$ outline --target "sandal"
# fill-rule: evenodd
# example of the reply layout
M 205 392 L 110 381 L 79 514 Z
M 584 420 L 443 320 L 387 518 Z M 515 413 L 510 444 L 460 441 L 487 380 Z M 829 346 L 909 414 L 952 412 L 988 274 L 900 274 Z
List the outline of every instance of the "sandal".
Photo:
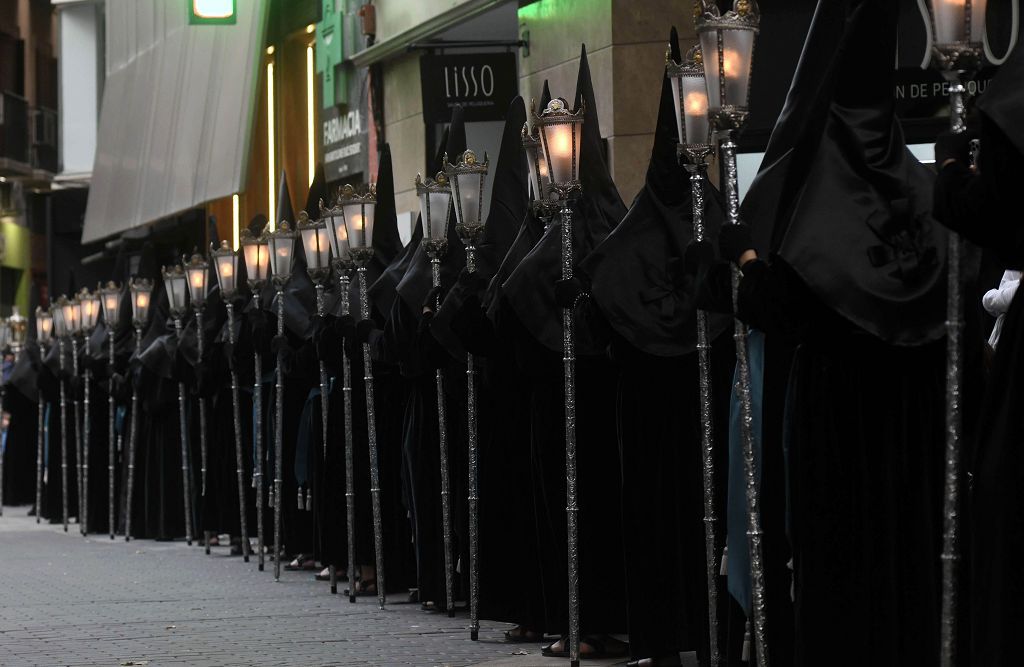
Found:
M 608 635 L 601 636 L 587 635 L 580 639 L 580 659 L 605 659 L 622 657 L 628 654 L 628 644 Z M 566 658 L 570 657 L 567 647 L 569 637 L 565 636 L 557 641 L 542 648 L 542 655 L 549 657 L 555 657 Z M 557 644 L 562 644 L 562 650 L 555 649 Z M 584 650 L 584 647 L 590 647 L 589 651 Z
M 359 580 L 355 583 L 354 588 L 356 597 L 373 596 L 377 596 L 377 588 L 376 579 Z M 344 594 L 347 595 L 351 595 L 349 589 L 345 589 Z
M 504 632 L 505 641 L 509 643 L 536 643 L 542 641 L 546 637 L 543 633 L 530 630 L 518 625 L 513 628 Z

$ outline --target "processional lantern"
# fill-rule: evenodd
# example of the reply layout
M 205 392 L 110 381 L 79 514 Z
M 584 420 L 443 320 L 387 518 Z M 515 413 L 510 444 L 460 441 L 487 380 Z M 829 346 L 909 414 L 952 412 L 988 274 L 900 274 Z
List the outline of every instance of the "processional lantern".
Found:
M 549 198 L 561 201 L 569 199 L 580 191 L 580 151 L 585 109 L 582 107 L 574 112 L 569 110 L 567 102 L 561 98 L 553 98 L 539 116 L 534 115 L 534 125 L 538 132 L 541 143 L 541 152 L 545 170 L 550 176 L 548 193 Z
M 760 16 L 757 4 L 754 0 L 735 0 L 733 9 L 722 15 L 714 0 L 700 0 L 696 20 L 696 29 L 699 36 L 707 89 L 708 115 L 715 129 L 737 129 L 744 124 L 749 112 L 749 96 L 753 54 Z
M 364 194 L 358 194 L 353 186 L 346 184 L 340 191 L 337 204 L 342 208 L 346 235 L 351 255 L 357 265 L 364 265 L 373 255 L 373 234 L 375 215 L 375 209 L 377 202 L 375 185 L 371 184 Z
M 153 288 L 153 281 L 145 278 L 133 278 L 130 284 L 130 288 L 133 324 L 137 329 L 142 327 L 147 323 L 151 304 L 151 300 Z

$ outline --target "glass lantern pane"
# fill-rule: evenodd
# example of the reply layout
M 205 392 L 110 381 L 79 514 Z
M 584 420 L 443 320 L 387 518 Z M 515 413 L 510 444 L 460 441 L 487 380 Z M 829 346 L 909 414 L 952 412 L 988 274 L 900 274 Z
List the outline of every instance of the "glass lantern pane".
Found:
M 329 267 L 331 249 L 331 245 L 330 241 L 331 237 L 330 231 L 325 226 L 317 228 L 316 233 L 318 237 L 317 245 L 320 258 L 320 267 Z
M 375 203 L 369 203 L 369 202 L 362 205 L 362 212 L 365 228 L 365 238 L 364 240 L 367 247 L 372 246 L 373 240 L 373 234 L 375 218 Z
M 344 215 L 347 237 L 350 243 L 351 247 L 360 248 L 368 247 L 369 244 L 366 232 L 367 222 L 364 212 L 364 206 L 359 203 L 343 204 Z
M 532 190 L 534 200 L 538 200 L 541 198 L 538 180 L 538 166 L 539 157 L 538 155 L 539 147 L 530 146 L 526 148 L 530 186 Z
M 318 245 L 319 239 L 316 228 L 305 228 L 299 231 L 308 267 L 312 269 L 318 269 L 324 266 L 321 262 L 321 256 L 318 249 Z
M 721 109 L 719 78 L 718 31 L 711 30 L 700 34 L 700 40 L 704 66 L 707 92 L 710 109 Z
M 708 144 L 710 139 L 707 92 L 704 77 L 689 76 L 681 78 L 682 90 L 682 97 L 677 103 L 681 103 L 683 108 L 685 125 L 685 134 L 683 143 L 690 144 Z
M 972 4 L 971 19 L 971 34 L 970 41 L 980 43 L 983 41 L 986 27 L 986 12 L 987 0 L 973 0 Z
M 451 197 L 450 192 L 428 192 L 421 195 L 421 212 L 424 222 L 424 231 L 427 239 L 440 239 L 445 237 L 448 209 Z
M 483 175 L 479 173 L 467 173 L 456 176 L 458 183 L 458 190 L 461 206 L 456 204 L 455 209 L 456 213 L 462 212 L 458 223 L 465 224 L 479 224 L 482 212 Z
M 293 238 L 279 238 L 270 239 L 271 249 L 273 253 L 273 265 L 272 269 L 275 275 L 284 276 L 291 274 L 292 260 L 292 256 L 294 248 Z
M 225 255 L 218 255 L 214 257 L 216 273 L 219 287 L 222 293 L 230 293 L 235 291 L 237 279 L 237 255 L 233 254 L 227 254 Z
M 190 296 L 193 301 L 201 301 L 205 299 L 206 291 L 206 267 L 202 268 L 191 268 L 186 271 Z
M 684 133 L 683 114 L 683 109 L 681 101 L 681 81 L 680 77 L 669 77 L 672 90 L 672 94 L 677 130 L 677 135 L 679 143 L 683 144 L 687 144 L 687 134 Z
M 324 219 L 332 252 L 336 256 L 341 256 L 341 248 L 339 244 L 344 241 L 347 245 L 347 231 L 345 228 L 343 219 L 338 216 L 325 215 Z
M 574 128 L 581 128 L 581 124 L 558 123 L 541 127 L 542 143 L 547 164 L 546 166 L 550 166 L 552 182 L 559 185 L 564 185 L 576 179 L 573 169 L 573 148 L 579 149 L 579 132 L 574 132 Z M 574 133 L 576 141 L 574 145 Z
M 731 106 L 746 107 L 748 103 L 748 96 L 751 58 L 753 50 L 755 33 L 750 30 L 723 30 L 723 39 L 726 104 Z

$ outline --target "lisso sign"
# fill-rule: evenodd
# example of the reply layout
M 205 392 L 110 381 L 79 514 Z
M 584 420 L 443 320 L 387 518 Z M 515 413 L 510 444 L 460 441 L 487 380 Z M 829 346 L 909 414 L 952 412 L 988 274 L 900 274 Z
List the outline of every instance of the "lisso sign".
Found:
M 425 122 L 444 123 L 450 121 L 452 107 L 459 105 L 463 107 L 466 121 L 486 121 L 503 119 L 509 104 L 517 93 L 516 56 L 512 53 L 484 53 L 486 54 L 424 55 L 421 59 L 421 82 Z
M 328 181 L 334 181 L 364 171 L 367 160 L 365 155 L 366 147 L 366 137 L 362 113 L 357 108 L 342 114 L 336 106 L 324 110 L 322 125 L 322 139 L 324 150 L 325 175 Z

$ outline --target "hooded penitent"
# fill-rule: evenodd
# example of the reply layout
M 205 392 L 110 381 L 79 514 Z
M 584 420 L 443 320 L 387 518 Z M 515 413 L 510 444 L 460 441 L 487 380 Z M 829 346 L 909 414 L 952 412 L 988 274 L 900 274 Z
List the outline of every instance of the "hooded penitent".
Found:
M 581 143 L 579 153 L 582 194 L 574 204 L 573 228 L 575 257 L 577 261 L 593 250 L 624 217 L 626 210 L 604 160 L 597 107 L 585 47 L 582 51 L 574 107 L 585 109 Z M 555 301 L 554 284 L 561 276 L 561 230 L 560 215 L 554 214 L 552 223 L 534 248 L 512 271 L 501 289 L 522 322 L 535 338 L 551 350 L 562 351 L 561 309 Z M 578 339 L 577 344 L 581 350 L 597 351 L 584 339 Z
M 516 97 L 512 102 L 507 113 L 498 158 L 488 177 L 492 180 L 491 199 L 484 229 L 476 249 L 476 272 L 482 280 L 489 282 L 495 275 L 506 256 L 529 209 L 526 159 L 521 136 L 522 128 L 526 120 L 525 106 L 521 97 Z M 453 335 L 450 328 L 452 319 L 468 296 L 476 296 L 469 287 L 457 282 L 450 290 L 443 304 L 431 321 L 431 332 L 450 351 L 459 349 L 461 345 L 448 339 Z
M 759 260 L 744 265 L 738 314 L 765 331 L 766 368 L 770 368 L 773 346 L 796 346 L 791 368 L 782 370 L 788 386 L 766 381 L 763 438 L 762 495 L 781 509 L 777 490 L 769 493 L 768 459 L 779 456 L 772 445 L 781 440 L 785 445 L 787 521 L 764 517 L 766 562 L 772 564 L 768 543 L 784 529 L 792 547 L 795 648 L 792 665 L 860 665 L 884 654 L 891 664 L 933 664 L 938 661 L 942 506 L 943 379 L 943 328 L 946 293 L 945 252 L 948 234 L 930 217 L 932 176 L 909 154 L 896 118 L 892 91 L 899 4 L 883 0 L 820 1 L 783 114 L 772 137 L 762 168 L 742 207 L 761 250 L 775 251 L 769 262 Z M 778 604 L 767 609 L 768 624 L 786 622 Z M 784 414 L 781 405 L 768 410 L 768 400 L 785 394 Z M 841 652 L 834 643 L 852 637 Z M 773 580 L 768 572 L 769 606 Z M 777 432 L 768 432 L 770 416 Z
M 423 304 L 432 287 L 432 271 L 431 260 L 422 242 L 412 258 L 409 268 L 398 285 L 397 292 L 418 319 L 421 313 Z M 446 288 L 455 283 L 458 273 L 465 264 L 465 249 L 455 230 L 455 216 L 449 209 L 447 229 L 447 251 L 441 259 L 441 285 Z M 457 106 L 453 111 L 446 144 L 444 150 L 449 159 L 454 160 L 466 150 L 466 138 L 462 107 Z
M 818 298 L 848 320 L 888 343 L 915 346 L 944 336 L 946 231 L 931 219 L 932 173 L 909 152 L 895 114 L 893 91 L 897 4 L 847 3 L 820 3 L 787 101 L 769 143 L 761 169 L 743 202 L 742 217 L 751 225 L 759 251 L 774 251 L 803 279 Z

